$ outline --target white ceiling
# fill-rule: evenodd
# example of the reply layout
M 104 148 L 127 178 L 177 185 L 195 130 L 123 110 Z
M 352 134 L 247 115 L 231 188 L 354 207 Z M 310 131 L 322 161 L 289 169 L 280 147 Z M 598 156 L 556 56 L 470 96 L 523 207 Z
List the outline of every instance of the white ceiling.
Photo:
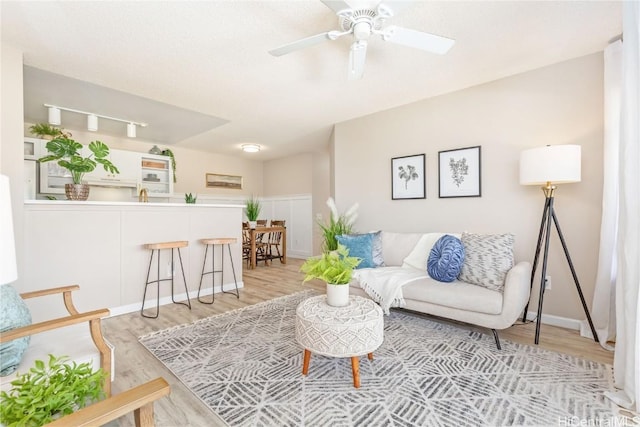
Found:
M 77 108 L 142 121 L 176 135 L 166 143 L 214 152 L 237 155 L 241 143 L 260 143 L 264 149 L 255 158 L 270 159 L 326 145 L 333 125 L 339 122 L 603 50 L 621 31 L 621 3 L 608 1 L 495 1 L 417 1 L 405 6 L 389 23 L 456 39 L 456 45 L 444 56 L 374 40 L 369 42 L 364 79 L 349 82 L 346 71 L 350 40 L 343 38 L 279 57 L 270 56 L 267 51 L 298 39 L 339 28 L 335 13 L 319 1 L 178 1 L 160 2 L 138 1 L 107 1 L 95 2 L 63 1 L 39 2 L 1 1 L 2 41 L 23 50 L 25 65 L 79 80 L 76 85 L 65 86 L 66 99 Z M 61 101 L 39 99 L 44 91 L 25 89 L 25 107 Z M 130 116 L 132 98 L 142 103 L 137 108 L 145 120 Z M 114 89 L 108 96 L 87 96 L 89 86 L 97 90 Z M 189 112 L 197 125 L 185 128 L 185 122 L 190 123 Z M 359 2 L 346 0 L 354 7 Z M 42 106 L 42 121 L 47 115 Z M 229 122 L 218 126 L 220 119 Z

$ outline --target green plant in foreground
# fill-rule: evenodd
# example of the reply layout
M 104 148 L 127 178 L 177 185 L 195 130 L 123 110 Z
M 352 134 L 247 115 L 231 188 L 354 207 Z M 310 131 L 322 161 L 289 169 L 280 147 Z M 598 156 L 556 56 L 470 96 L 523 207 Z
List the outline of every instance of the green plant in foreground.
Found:
M 28 373 L 20 375 L 11 383 L 13 387 L 9 392 L 0 391 L 0 422 L 8 427 L 17 426 L 41 426 L 90 404 L 104 397 L 103 384 L 107 376 L 102 369 L 92 370 L 90 363 L 65 363 L 70 360 L 67 356 L 56 357 L 50 354 L 48 364 L 38 359 Z
M 319 279 L 331 284 L 348 284 L 351 280 L 353 269 L 360 265 L 361 259 L 356 257 L 349 257 L 349 251 L 344 245 L 338 244 L 337 250 L 329 252 L 325 252 L 319 257 L 308 258 L 303 264 L 299 270 L 306 274 L 303 283 L 315 279 Z
M 190 204 L 195 204 L 197 199 L 197 195 L 192 195 L 192 193 L 186 193 L 185 196 L 185 203 Z
M 40 123 L 29 127 L 32 134 L 39 136 L 53 136 L 52 140 L 48 141 L 46 145 L 49 155 L 39 159 L 40 162 L 57 161 L 58 165 L 66 169 L 71 173 L 72 179 L 74 184 L 81 184 L 83 178 L 86 173 L 91 172 L 96 168 L 97 164 L 101 164 L 107 172 L 119 174 L 117 167 L 107 158 L 109 154 L 109 147 L 100 141 L 92 141 L 88 147 L 92 154 L 85 157 L 81 155 L 83 145 L 72 139 L 71 134 L 44 123 Z
M 252 198 L 246 200 L 246 216 L 249 221 L 257 221 L 261 210 L 261 205 L 259 199 L 254 196 L 250 197 Z

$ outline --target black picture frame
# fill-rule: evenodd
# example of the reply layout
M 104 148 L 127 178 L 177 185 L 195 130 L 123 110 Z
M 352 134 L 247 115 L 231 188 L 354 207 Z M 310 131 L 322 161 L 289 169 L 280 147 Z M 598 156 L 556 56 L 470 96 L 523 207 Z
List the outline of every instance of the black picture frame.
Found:
M 391 174 L 392 200 L 411 199 L 426 199 L 426 158 L 425 154 L 418 154 L 414 155 L 391 158 Z
M 472 146 L 458 149 L 439 151 L 438 155 L 439 183 L 439 198 L 477 197 L 481 197 L 481 146 Z

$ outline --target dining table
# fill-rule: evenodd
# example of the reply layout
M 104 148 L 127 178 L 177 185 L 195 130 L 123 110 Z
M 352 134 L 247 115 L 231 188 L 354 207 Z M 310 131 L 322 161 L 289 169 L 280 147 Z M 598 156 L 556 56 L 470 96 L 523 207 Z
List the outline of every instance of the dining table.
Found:
M 281 263 L 286 264 L 286 226 L 258 226 L 249 230 L 250 244 L 250 263 L 249 268 L 254 269 L 257 263 L 256 260 L 256 240 L 257 236 L 264 236 L 267 240 L 270 232 L 282 232 L 281 244 L 282 254 Z

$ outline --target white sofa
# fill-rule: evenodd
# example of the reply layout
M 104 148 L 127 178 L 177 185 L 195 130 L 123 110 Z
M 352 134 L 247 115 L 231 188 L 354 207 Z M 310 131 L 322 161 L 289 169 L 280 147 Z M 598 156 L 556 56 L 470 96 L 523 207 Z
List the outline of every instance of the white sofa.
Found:
M 355 295 L 370 297 L 361 287 L 362 274 L 384 275 L 390 272 L 392 277 L 396 274 L 404 280 L 411 276 L 411 280 L 401 286 L 401 298 L 395 300 L 396 305 L 402 302 L 402 308 L 418 312 L 480 326 L 491 329 L 494 335 L 497 347 L 501 349 L 497 330 L 510 327 L 521 314 L 529 299 L 531 266 L 529 262 L 514 263 L 513 267 L 508 271 L 502 292 L 457 280 L 447 283 L 440 282 L 430 277 L 425 269 L 431 245 L 444 233 L 398 233 L 381 231 L 381 237 L 384 266 L 371 269 L 357 270 L 350 284 L 350 292 Z M 421 242 L 424 247 L 421 252 L 417 246 Z M 425 266 L 421 269 L 415 268 L 419 265 Z M 461 234 L 449 233 L 457 237 Z

